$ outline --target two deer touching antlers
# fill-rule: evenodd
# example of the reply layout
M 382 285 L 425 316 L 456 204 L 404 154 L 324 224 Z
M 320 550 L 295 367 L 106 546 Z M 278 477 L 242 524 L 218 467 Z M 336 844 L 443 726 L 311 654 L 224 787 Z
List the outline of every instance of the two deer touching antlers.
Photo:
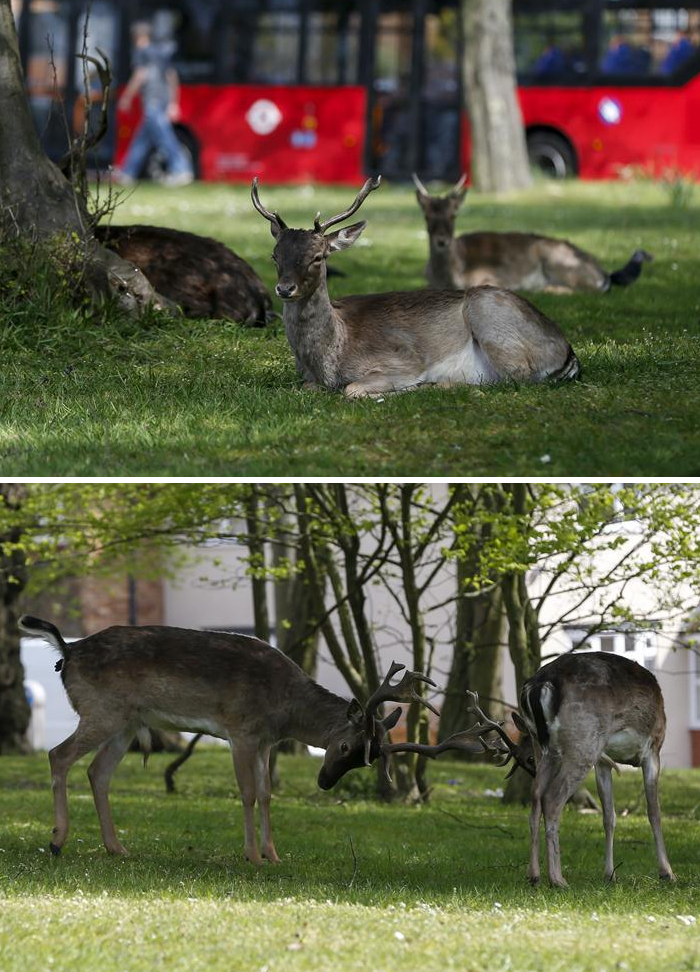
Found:
M 509 380 L 528 382 L 577 378 L 580 370 L 578 359 L 558 326 L 527 301 L 508 290 L 485 286 L 463 292 L 450 290 L 424 290 L 355 295 L 331 301 L 326 284 L 326 260 L 335 252 L 353 246 L 367 224 L 362 221 L 328 232 L 356 212 L 370 193 L 380 186 L 380 178 L 367 180 L 351 205 L 344 212 L 322 222 L 318 213 L 312 229 L 290 229 L 278 214 L 265 208 L 259 199 L 257 178 L 253 180 L 251 196 L 254 207 L 269 222 L 275 242 L 273 257 L 278 273 L 276 292 L 282 300 L 285 331 L 305 386 L 341 390 L 350 398 L 414 388 L 424 384 L 450 385 L 488 383 Z
M 659 753 L 665 734 L 665 713 L 659 685 L 651 672 L 623 657 L 601 652 L 563 655 L 544 667 L 523 685 L 516 724 L 525 733 L 522 743 L 513 744 L 501 725 L 482 713 L 475 693 L 468 693 L 478 723 L 435 746 L 407 743 L 389 744 L 386 733 L 397 724 L 401 708 L 380 719 L 377 711 L 384 702 L 419 702 L 437 714 L 435 707 L 419 693 L 419 686 L 436 684 L 420 672 L 406 672 L 395 685 L 390 680 L 405 667 L 395 662 L 364 708 L 355 698 L 349 702 L 319 685 L 283 654 L 260 640 L 242 635 L 155 626 L 109 628 L 68 645 L 53 623 L 25 615 L 20 620 L 20 629 L 48 640 L 61 654 L 57 669 L 79 721 L 76 731 L 49 753 L 54 801 L 53 854 L 59 854 L 68 835 L 67 773 L 80 756 L 97 751 L 88 771 L 105 847 L 112 854 L 127 854 L 115 832 L 108 797 L 110 778 L 135 736 L 152 727 L 205 732 L 229 741 L 244 810 L 244 854 L 253 863 L 279 862 L 271 832 L 269 758 L 271 745 L 286 737 L 326 749 L 317 785 L 328 790 L 347 772 L 382 757 L 386 774 L 389 754 L 412 751 L 432 758 L 449 749 L 493 754 L 502 765 L 510 759 L 533 774 L 529 748 L 533 747 L 536 767 L 531 819 L 530 881 L 539 882 L 539 827 L 544 812 L 549 882 L 565 887 L 560 860 L 558 834 L 561 809 L 594 765 L 606 836 L 605 877 L 614 880 L 613 847 L 614 816 L 611 769 L 615 761 L 641 766 L 661 878 L 675 880 L 664 847 L 658 797 Z M 257 844 L 254 810 L 257 801 L 260 811 L 261 848 Z

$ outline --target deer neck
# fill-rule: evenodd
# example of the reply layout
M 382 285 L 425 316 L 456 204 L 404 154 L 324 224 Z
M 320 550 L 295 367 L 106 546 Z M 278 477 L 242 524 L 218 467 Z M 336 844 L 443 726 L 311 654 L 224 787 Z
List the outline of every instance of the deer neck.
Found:
M 295 356 L 298 370 L 306 380 L 332 388 L 341 386 L 341 365 L 346 343 L 346 330 L 341 317 L 332 305 L 324 278 L 318 287 L 308 298 L 285 302 L 283 309 L 283 318 L 286 335 Z
M 286 735 L 305 744 L 326 749 L 332 736 L 347 723 L 347 715 L 348 701 L 334 694 L 309 678 L 303 696 L 289 713 Z
M 436 289 L 452 289 L 454 286 L 456 257 L 454 237 L 451 237 L 449 248 L 439 249 L 433 245 L 431 240 L 430 248 L 429 265 L 430 285 Z

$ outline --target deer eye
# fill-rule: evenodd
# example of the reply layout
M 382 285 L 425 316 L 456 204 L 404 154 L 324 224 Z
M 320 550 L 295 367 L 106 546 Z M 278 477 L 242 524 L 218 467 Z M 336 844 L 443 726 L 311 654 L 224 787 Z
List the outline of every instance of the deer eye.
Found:
M 349 750 L 349 746 L 346 742 L 342 742 L 340 745 L 340 751 L 342 755 L 347 754 Z
M 324 259 L 323 254 L 317 254 L 311 261 L 309 265 L 313 265 L 318 264 Z

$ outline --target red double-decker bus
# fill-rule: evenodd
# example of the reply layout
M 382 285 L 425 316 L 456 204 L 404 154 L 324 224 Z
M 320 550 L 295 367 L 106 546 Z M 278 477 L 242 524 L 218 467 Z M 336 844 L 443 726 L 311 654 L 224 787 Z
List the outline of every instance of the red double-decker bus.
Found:
M 469 123 L 463 111 L 462 71 L 463 41 L 459 2 L 428 0 L 92 0 L 87 45 L 109 53 L 117 81 L 124 84 L 130 72 L 129 28 L 134 19 L 151 19 L 157 37 L 176 43 L 175 65 L 181 80 L 181 116 L 177 133 L 191 155 L 196 173 L 203 179 L 248 181 L 256 174 L 271 182 L 358 182 L 371 172 L 402 180 L 416 170 L 425 179 L 454 179 L 469 166 Z M 643 0 L 514 0 L 514 32 L 520 96 L 531 160 L 554 176 L 616 177 L 626 166 L 700 174 L 700 0 L 690 0 L 681 5 Z M 66 119 L 79 119 L 82 102 L 82 70 L 75 56 L 81 49 L 87 3 L 83 0 L 14 0 L 32 111 L 50 155 L 59 156 L 66 147 Z M 97 161 L 102 166 L 120 159 L 139 119 L 138 112 L 115 115 Z M 158 155 L 147 160 L 144 174 L 159 175 Z

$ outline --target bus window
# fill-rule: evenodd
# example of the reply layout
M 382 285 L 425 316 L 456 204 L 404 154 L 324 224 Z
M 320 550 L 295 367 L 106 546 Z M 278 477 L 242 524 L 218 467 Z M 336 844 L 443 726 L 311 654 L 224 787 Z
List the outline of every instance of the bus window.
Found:
M 603 74 L 614 75 L 673 77 L 697 52 L 700 39 L 699 11 L 680 7 L 647 7 L 643 8 L 625 7 L 614 8 L 609 4 L 610 9 L 605 9 L 601 27 L 602 37 L 600 70 Z
M 441 8 L 438 12 L 426 14 L 424 26 L 424 54 L 423 83 L 421 103 L 422 113 L 422 138 L 423 158 L 418 161 L 424 179 L 449 179 L 457 176 L 461 128 L 460 81 L 460 22 L 457 8 Z
M 280 84 L 293 84 L 297 82 L 299 69 L 300 25 L 300 13 L 291 11 L 277 11 L 259 14 L 257 20 L 248 82 L 255 83 Z
M 372 163 L 375 168 L 390 177 L 397 173 L 403 174 L 410 155 L 412 137 L 409 98 L 413 64 L 413 13 L 409 11 L 394 11 L 379 14 L 377 20 L 375 46 L 375 75 L 373 87 L 373 99 Z
M 358 83 L 359 63 L 360 12 L 349 12 L 346 5 L 336 5 L 340 7 L 331 11 L 310 11 L 307 18 L 307 42 L 305 80 L 309 84 L 330 85 L 353 85 Z
M 148 8 L 142 8 L 143 15 L 151 20 L 154 38 L 161 42 L 172 42 L 174 46 L 173 64 L 182 83 L 188 84 L 209 82 L 215 79 L 215 56 L 216 4 L 209 0 L 208 2 L 155 4 Z
M 584 11 L 580 10 L 556 9 L 556 5 L 539 4 L 540 9 L 545 6 L 551 8 L 532 11 L 515 6 L 514 17 L 514 31 L 516 68 L 519 76 L 528 81 L 537 83 L 566 80 L 572 76 L 585 76 L 589 71 L 586 54 Z
M 55 0 L 30 0 L 27 13 L 31 16 L 26 63 L 26 76 L 30 108 L 36 129 L 53 158 L 63 153 L 66 146 L 65 124 L 62 107 L 68 76 L 69 28 L 66 7 Z

